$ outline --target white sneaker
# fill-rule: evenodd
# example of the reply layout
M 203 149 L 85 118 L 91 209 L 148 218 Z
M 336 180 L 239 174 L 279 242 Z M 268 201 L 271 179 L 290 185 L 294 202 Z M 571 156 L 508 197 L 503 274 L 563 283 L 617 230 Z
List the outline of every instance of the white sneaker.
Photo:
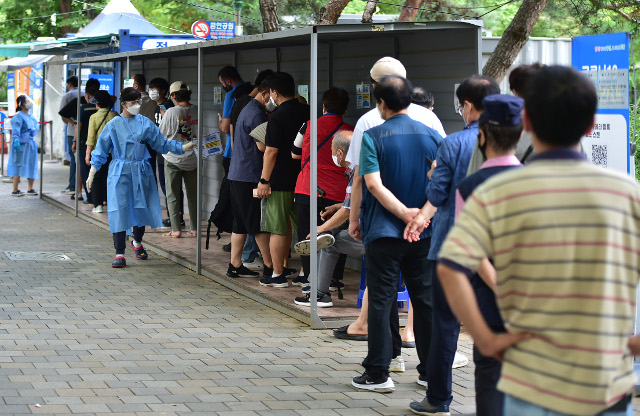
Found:
M 317 247 L 318 251 L 325 249 L 332 246 L 335 242 L 335 238 L 330 234 L 322 234 L 317 237 Z M 304 240 L 299 242 L 294 245 L 294 249 L 298 254 L 306 256 L 310 256 L 311 252 L 311 244 L 310 240 Z
M 262 271 L 263 269 L 263 263 L 256 258 L 253 262 L 251 262 L 243 263 L 245 267 L 246 267 L 251 270 L 258 270 Z
M 459 368 L 465 366 L 469 363 L 469 359 L 463 354 L 456 352 L 455 354 L 454 361 L 452 367 L 454 369 Z
M 103 206 L 101 205 L 98 206 L 93 208 L 92 211 L 94 213 L 103 213 L 104 211 Z
M 404 372 L 405 370 L 405 361 L 402 356 L 399 356 L 392 359 L 390 363 L 389 370 L 391 372 Z

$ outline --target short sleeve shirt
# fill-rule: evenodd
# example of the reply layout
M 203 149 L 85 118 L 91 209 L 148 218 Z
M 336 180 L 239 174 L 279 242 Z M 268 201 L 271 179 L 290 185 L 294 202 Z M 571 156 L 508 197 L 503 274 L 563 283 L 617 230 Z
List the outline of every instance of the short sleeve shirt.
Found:
M 272 191 L 294 191 L 301 164 L 299 160 L 292 159 L 291 154 L 291 148 L 301 125 L 309 120 L 310 110 L 308 105 L 300 103 L 297 99 L 293 98 L 280 104 L 278 108 L 272 114 L 267 125 L 265 141 L 266 146 L 278 149 L 275 166 L 270 178 L 270 182 Z
M 241 182 L 258 183 L 262 170 L 263 153 L 258 150 L 254 140 L 249 133 L 259 125 L 267 121 L 266 112 L 260 103 L 255 99 L 251 99 L 241 112 L 237 120 L 237 124 L 234 128 L 234 153 L 230 165 L 228 179 Z

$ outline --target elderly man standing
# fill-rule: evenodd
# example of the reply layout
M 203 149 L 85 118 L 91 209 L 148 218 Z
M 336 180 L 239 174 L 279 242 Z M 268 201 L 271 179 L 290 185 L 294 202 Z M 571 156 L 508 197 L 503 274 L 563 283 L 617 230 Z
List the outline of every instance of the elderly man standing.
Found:
M 420 242 L 410 243 L 402 238 L 405 226 L 427 201 L 428 169 L 427 159 L 435 159 L 438 145 L 442 138 L 438 132 L 411 118 L 407 109 L 411 103 L 413 86 L 407 79 L 397 76 L 388 76 L 379 80 L 374 87 L 374 94 L 380 114 L 385 122 L 381 125 L 368 130 L 363 134 L 358 173 L 364 177 L 366 187 L 363 191 L 361 229 L 366 252 L 365 261 L 369 292 L 368 316 L 369 320 L 368 354 L 362 364 L 365 369 L 363 375 L 353 378 L 352 385 L 359 389 L 383 392 L 393 391 L 395 387 L 388 373 L 392 357 L 391 319 L 398 321 L 397 300 L 399 270 L 408 289 L 414 310 L 416 347 L 421 363 L 427 359 L 431 332 L 430 278 L 427 274 L 427 255 L 430 244 L 430 230 L 423 231 Z

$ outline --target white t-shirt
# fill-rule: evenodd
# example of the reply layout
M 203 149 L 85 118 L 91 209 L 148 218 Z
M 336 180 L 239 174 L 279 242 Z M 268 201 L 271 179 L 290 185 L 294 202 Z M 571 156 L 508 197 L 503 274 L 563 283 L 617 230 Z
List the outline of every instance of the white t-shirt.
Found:
M 64 94 L 61 99 L 60 106 L 59 110 L 61 110 L 74 99 L 78 97 L 78 91 L 77 87 L 75 87 Z M 67 133 L 68 136 L 73 136 L 74 134 L 75 125 L 72 123 L 66 123 L 68 128 Z
M 198 110 L 196 104 L 189 107 L 175 106 L 168 109 L 162 119 L 159 128 L 163 136 L 168 139 L 186 143 L 197 136 Z M 166 160 L 175 165 L 180 169 L 186 171 L 190 171 L 197 168 L 197 158 L 192 148 L 181 155 L 177 155 L 170 152 L 163 155 Z
M 346 158 L 348 162 L 355 165 L 359 165 L 360 151 L 363 133 L 372 128 L 382 124 L 384 121 L 376 107 L 361 116 L 356 124 L 350 146 Z M 444 138 L 446 134 L 440 121 L 436 115 L 430 110 L 424 107 L 412 103 L 408 108 L 408 114 L 411 118 L 424 124 L 428 127 L 435 129 Z

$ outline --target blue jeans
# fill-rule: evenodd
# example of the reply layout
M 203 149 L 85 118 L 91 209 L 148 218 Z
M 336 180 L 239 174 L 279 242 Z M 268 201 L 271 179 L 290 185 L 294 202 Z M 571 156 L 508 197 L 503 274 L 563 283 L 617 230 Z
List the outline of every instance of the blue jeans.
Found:
M 242 255 L 241 259 L 243 263 L 250 263 L 254 261 L 257 255 L 258 247 L 254 235 L 247 234 L 247 237 L 243 248 Z
M 75 154 L 71 151 L 73 143 L 73 136 L 66 136 L 66 138 L 70 160 L 70 164 L 69 169 L 70 167 L 69 182 L 67 188 L 75 192 L 76 186 L 76 167 Z
M 570 416 L 569 414 L 561 413 L 546 409 L 525 401 L 516 398 L 505 393 L 504 404 L 504 416 L 510 416 L 514 415 L 521 416 Z M 606 410 L 596 415 L 597 416 L 634 416 L 632 402 L 630 402 L 625 410 L 617 411 L 610 411 Z

